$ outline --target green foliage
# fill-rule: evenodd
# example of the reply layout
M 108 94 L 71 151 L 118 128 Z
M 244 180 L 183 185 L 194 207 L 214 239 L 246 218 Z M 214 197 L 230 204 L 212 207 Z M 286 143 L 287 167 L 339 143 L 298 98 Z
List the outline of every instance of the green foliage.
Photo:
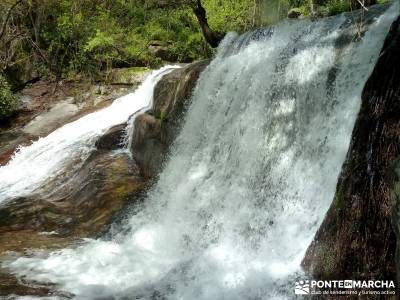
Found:
M 169 2 L 165 4 L 152 0 L 108 0 L 104 1 L 90 0 L 75 1 L 65 0 L 54 1 L 50 0 L 30 1 L 24 4 L 31 14 L 27 19 L 27 27 L 38 26 L 33 31 L 37 32 L 35 51 L 39 52 L 41 60 L 41 70 L 45 67 L 49 73 L 57 78 L 73 78 L 75 73 L 82 73 L 90 75 L 115 67 L 145 66 L 154 67 L 162 64 L 162 59 L 156 56 L 149 46 L 154 44 L 165 49 L 166 55 L 163 59 L 181 62 L 187 62 L 211 56 L 212 52 L 205 42 L 194 14 L 190 5 L 190 1 L 180 0 Z M 210 25 L 214 30 L 224 32 L 231 30 L 244 31 L 254 25 L 254 0 L 237 1 L 223 0 L 203 0 Z M 29 20 L 37 18 L 42 15 L 43 20 L 31 25 Z
M 0 73 L 0 122 L 2 122 L 6 120 L 14 113 L 16 109 L 17 103 L 16 99 L 11 90 L 9 85 L 3 76 Z
M 329 15 L 336 15 L 344 12 L 349 11 L 352 9 L 351 4 L 349 0 L 335 0 L 333 1 L 329 1 L 326 6 L 328 11 Z
M 74 78 L 77 73 L 82 73 L 98 79 L 97 73 L 107 71 L 112 68 L 138 66 L 156 67 L 166 61 L 188 62 L 209 57 L 213 54 L 213 50 L 205 42 L 197 20 L 192 10 L 193 0 L 103 0 L 82 0 L 78 1 L 64 0 L 24 0 L 13 11 L 8 32 L 24 38 L 14 39 L 13 46 L 15 51 L 9 51 L 8 46 L 4 44 L 3 51 L 0 43 L 0 67 L 2 60 L 13 66 L 17 61 L 32 60 L 38 74 L 51 76 L 55 79 Z M 350 8 L 349 0 L 201 0 L 202 4 L 206 10 L 209 24 L 214 31 L 220 32 L 235 31 L 242 32 L 261 25 L 273 23 L 286 16 L 288 9 L 295 7 L 299 8 L 303 15 L 311 15 L 311 3 L 315 3 L 314 8 L 321 8 L 329 14 L 337 14 Z M 6 11 L 14 1 L 8 0 L 0 4 L 0 10 Z M 3 59 L 3 53 L 13 53 L 11 59 Z M 156 55 L 155 47 L 162 50 L 163 55 Z
M 208 19 L 211 25 L 214 30 L 222 32 L 233 31 L 244 31 L 255 25 L 256 19 L 254 3 L 255 2 L 251 0 L 231 1 L 213 0 L 204 1 L 204 6 L 208 13 Z
M 338 212 L 341 212 L 343 210 L 345 202 L 344 193 L 342 189 L 341 188 L 337 190 L 335 197 L 335 204 Z

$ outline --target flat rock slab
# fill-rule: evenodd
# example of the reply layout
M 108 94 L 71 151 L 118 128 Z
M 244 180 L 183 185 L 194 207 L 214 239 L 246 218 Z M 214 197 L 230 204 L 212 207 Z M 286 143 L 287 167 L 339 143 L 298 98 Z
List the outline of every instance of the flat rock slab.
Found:
M 54 130 L 54 128 L 57 128 L 63 125 L 65 122 L 79 111 L 79 106 L 68 101 L 63 101 L 53 106 L 49 111 L 42 113 L 36 117 L 31 121 L 23 128 L 23 132 L 29 134 L 37 136 L 44 136 L 48 134 Z

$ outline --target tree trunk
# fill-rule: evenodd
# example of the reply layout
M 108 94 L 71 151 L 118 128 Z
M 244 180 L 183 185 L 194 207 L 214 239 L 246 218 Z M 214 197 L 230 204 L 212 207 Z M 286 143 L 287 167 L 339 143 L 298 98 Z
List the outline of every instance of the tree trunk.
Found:
M 202 30 L 203 35 L 205 39 L 210 46 L 214 48 L 218 47 L 219 43 L 221 42 L 225 35 L 225 33 L 222 33 L 214 32 L 209 26 L 205 10 L 201 3 L 201 0 L 197 0 L 196 4 L 193 7 L 193 11 L 197 18 L 200 26 Z

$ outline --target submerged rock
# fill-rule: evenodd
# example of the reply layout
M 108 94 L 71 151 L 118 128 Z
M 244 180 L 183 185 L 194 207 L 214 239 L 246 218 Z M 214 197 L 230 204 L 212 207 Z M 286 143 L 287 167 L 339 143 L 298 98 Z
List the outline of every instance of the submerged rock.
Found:
M 361 109 L 353 131 L 352 140 L 336 189 L 336 195 L 326 216 L 312 243 L 308 249 L 303 262 L 303 266 L 308 273 L 318 279 L 360 279 L 369 280 L 376 279 L 395 280 L 396 275 L 395 260 L 396 237 L 393 228 L 395 228 L 399 239 L 399 222 L 400 206 L 397 195 L 397 188 L 392 192 L 393 214 L 393 227 L 391 223 L 390 186 L 394 186 L 392 176 L 388 176 L 392 165 L 400 155 L 400 84 L 400 17 L 393 25 L 383 47 L 381 54 L 373 72 L 363 89 Z
M 133 134 L 132 151 L 134 157 L 140 167 L 142 173 L 146 178 L 153 177 L 159 173 L 170 146 L 175 138 L 182 124 L 182 120 L 198 78 L 200 74 L 210 62 L 206 60 L 195 63 L 174 71 L 164 76 L 159 82 L 155 88 L 154 93 L 154 103 L 152 111 L 137 117 L 135 121 L 135 129 Z
M 146 178 L 152 177 L 160 171 L 160 167 L 162 163 L 163 154 L 167 145 L 163 143 L 161 131 L 161 122 L 153 116 L 146 114 L 142 114 L 135 119 L 135 128 L 133 136 L 132 145 L 133 156 L 140 166 L 143 174 Z

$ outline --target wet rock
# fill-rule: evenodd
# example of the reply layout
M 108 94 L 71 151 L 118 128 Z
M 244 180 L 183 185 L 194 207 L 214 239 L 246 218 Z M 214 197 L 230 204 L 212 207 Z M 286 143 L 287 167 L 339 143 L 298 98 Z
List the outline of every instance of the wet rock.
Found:
M 0 166 L 2 166 L 8 163 L 12 156 L 19 146 L 31 144 L 30 143 L 29 135 L 24 134 L 22 131 L 18 130 L 15 131 L 12 131 L 0 132 Z
M 96 235 L 104 227 L 114 214 L 118 212 L 129 203 L 130 197 L 143 188 L 144 182 L 140 176 L 139 170 L 134 161 L 125 154 L 113 154 L 109 152 L 95 152 L 76 173 L 71 179 L 65 180 L 65 174 L 61 174 L 31 196 L 17 199 L 4 204 L 0 208 L 0 241 L 2 237 L 1 233 L 14 232 L 15 237 L 18 238 L 19 233 L 28 230 L 38 232 L 55 232 L 61 236 L 78 238 Z M 12 248 L 16 251 L 34 247 L 29 240 L 22 240 L 21 247 Z M 3 248 L 10 249 L 5 242 L 0 247 L 0 254 Z
M 162 155 L 165 151 L 166 146 L 161 139 L 161 122 L 151 115 L 143 114 L 136 118 L 135 123 L 135 128 L 133 136 L 133 147 L 132 152 L 135 159 L 140 166 L 143 174 L 146 178 L 153 177 L 159 170 L 162 163 Z
M 395 280 L 396 276 L 395 258 L 396 238 L 394 227 L 400 239 L 398 217 L 399 211 L 399 204 L 396 199 L 397 192 L 391 175 L 391 167 L 400 155 L 400 84 L 400 55 L 400 17 L 393 25 L 383 47 L 381 54 L 373 72 L 365 86 L 362 95 L 362 105 L 353 132 L 351 144 L 337 185 L 335 197 L 327 214 L 305 256 L 303 263 L 306 272 L 318 279 L 354 278 L 367 280 L 376 279 Z M 392 186 L 392 208 L 390 204 L 390 192 Z M 394 214 L 392 226 L 391 209 Z
M 10 253 L 17 253 L 21 255 L 28 255 L 34 249 L 42 249 L 49 250 L 76 246 L 82 243 L 82 238 L 91 237 L 97 237 L 99 233 L 103 232 L 114 219 L 127 206 L 133 204 L 137 201 L 136 195 L 144 189 L 144 182 L 134 161 L 127 155 L 122 153 L 118 154 L 104 151 L 97 151 L 92 155 L 72 178 L 66 181 L 65 174 L 61 174 L 45 187 L 28 197 L 16 199 L 0 206 L 0 262 L 10 259 Z M 58 292 L 51 286 L 36 286 L 31 283 L 25 283 L 15 279 L 6 269 L 0 269 L 0 296 L 5 296 L 10 294 L 43 296 L 48 293 Z
M 115 150 L 121 148 L 126 132 L 126 130 L 127 124 L 121 124 L 115 126 L 111 128 L 102 136 L 99 139 L 96 143 L 96 148 L 100 150 Z
M 143 175 L 148 178 L 157 175 L 160 171 L 170 146 L 176 137 L 180 129 L 183 117 L 190 102 L 192 92 L 199 76 L 209 63 L 209 61 L 205 60 L 188 65 L 180 69 L 175 70 L 163 77 L 156 86 L 154 92 L 154 106 L 151 111 L 136 118 L 132 146 L 132 152 L 135 159 L 140 167 Z
M 390 197 L 392 212 L 392 220 L 393 228 L 396 234 L 397 238 L 396 261 L 396 267 L 397 279 L 400 283 L 400 158 L 398 158 L 392 167 L 391 173 L 389 174 L 390 190 Z

